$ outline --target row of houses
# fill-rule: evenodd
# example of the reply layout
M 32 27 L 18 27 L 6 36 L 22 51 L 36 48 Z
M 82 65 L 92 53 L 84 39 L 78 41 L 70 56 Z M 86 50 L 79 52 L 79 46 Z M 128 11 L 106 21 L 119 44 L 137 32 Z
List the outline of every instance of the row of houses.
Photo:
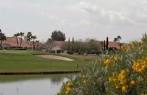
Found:
M 28 42 L 26 37 L 23 38 L 17 37 L 18 38 L 14 37 L 7 37 L 6 40 L 3 41 L 2 46 L 5 48 L 19 48 L 17 47 L 26 48 L 31 48 L 35 47 L 36 48 L 40 48 L 41 47 L 41 43 L 37 42 L 29 41 Z
M 60 51 L 64 51 L 65 45 L 66 42 L 64 41 L 53 41 L 52 43 L 48 43 L 52 46 L 51 47 L 48 45 L 44 45 L 38 42 L 33 43 L 33 41 L 27 41 L 27 39 L 25 36 L 23 39 L 18 37 L 19 38 L 13 37 L 7 37 L 5 41 L 3 41 L 3 47 L 9 48 L 14 47 L 20 47 L 20 43 L 22 43 L 21 46 L 23 48 L 34 48 L 32 47 L 39 48 L 44 48 L 45 49 L 46 48 L 47 49 L 55 52 Z M 112 42 L 110 41 L 108 45 L 109 48 L 118 49 L 120 49 L 120 43 L 116 42 Z

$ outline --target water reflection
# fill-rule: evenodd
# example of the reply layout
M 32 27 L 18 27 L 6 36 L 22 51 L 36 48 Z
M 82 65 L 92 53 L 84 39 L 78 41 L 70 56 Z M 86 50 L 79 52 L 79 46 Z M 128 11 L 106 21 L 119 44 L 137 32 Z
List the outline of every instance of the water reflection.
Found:
M 76 76 L 74 75 L 54 75 L 50 76 L 28 76 L 30 77 L 26 76 L 10 76 L 0 77 L 0 95 L 57 95 L 58 91 L 59 92 L 63 82 L 65 82 L 70 78 L 68 77 Z

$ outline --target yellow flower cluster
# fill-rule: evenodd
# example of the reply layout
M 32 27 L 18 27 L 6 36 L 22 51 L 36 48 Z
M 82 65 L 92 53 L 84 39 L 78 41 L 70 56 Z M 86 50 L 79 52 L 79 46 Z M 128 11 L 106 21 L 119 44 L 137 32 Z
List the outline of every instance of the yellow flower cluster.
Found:
M 104 64 L 107 65 L 111 64 L 112 62 L 112 60 L 107 58 L 107 59 L 104 60 Z
M 136 49 L 137 46 L 138 48 L 137 49 L 141 50 L 142 52 L 144 43 L 142 42 L 132 42 L 132 43 L 125 45 L 122 46 L 121 49 L 123 52 L 128 52 L 134 49 Z
M 130 46 L 129 45 L 125 45 L 121 47 L 121 50 L 124 52 L 128 52 L 130 50 Z
M 147 57 L 145 58 L 139 59 L 133 62 L 133 63 L 132 67 L 133 71 L 140 73 L 143 73 L 147 68 Z
M 128 90 L 129 86 L 135 85 L 136 82 L 134 80 L 130 80 L 128 79 L 128 75 L 127 70 L 121 70 L 119 74 L 115 75 L 114 73 L 113 76 L 109 77 L 109 82 L 112 82 L 114 85 L 116 89 L 120 89 L 123 93 L 126 93 Z
M 69 95 L 71 92 L 73 88 L 73 84 L 72 81 L 68 81 L 65 86 L 64 89 L 66 95 Z
M 105 57 L 104 63 L 105 65 L 109 65 L 115 62 L 117 62 L 121 60 L 121 58 L 119 56 L 115 55 L 114 56 L 110 56 L 109 58 L 109 55 L 106 59 Z

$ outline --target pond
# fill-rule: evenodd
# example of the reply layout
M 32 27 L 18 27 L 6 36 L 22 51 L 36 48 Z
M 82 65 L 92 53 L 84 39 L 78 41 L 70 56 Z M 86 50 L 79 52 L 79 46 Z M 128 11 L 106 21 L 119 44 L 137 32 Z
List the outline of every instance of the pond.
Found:
M 59 92 L 61 88 L 63 83 L 67 81 L 74 76 L 76 75 L 51 75 L 49 76 L 0 76 L 0 95 L 57 95 L 58 91 Z

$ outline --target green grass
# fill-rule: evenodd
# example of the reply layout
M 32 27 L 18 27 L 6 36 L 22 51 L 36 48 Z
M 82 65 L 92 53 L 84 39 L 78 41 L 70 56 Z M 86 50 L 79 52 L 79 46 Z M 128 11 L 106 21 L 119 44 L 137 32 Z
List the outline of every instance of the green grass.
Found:
M 57 60 L 50 60 L 41 58 L 31 54 L 36 54 L 36 53 L 38 54 L 39 52 L 28 51 L 12 50 L 0 50 L 0 72 L 23 72 L 28 71 L 26 72 L 37 71 L 62 71 L 75 70 L 83 68 L 85 64 L 90 63 L 92 63 L 90 62 L 96 58 L 97 57 L 91 56 L 93 57 L 87 56 L 89 57 L 85 56 L 65 55 L 62 56 L 67 56 L 67 57 L 75 59 L 76 60 L 72 62 Z M 78 63 L 78 67 L 77 69 L 77 65 Z

